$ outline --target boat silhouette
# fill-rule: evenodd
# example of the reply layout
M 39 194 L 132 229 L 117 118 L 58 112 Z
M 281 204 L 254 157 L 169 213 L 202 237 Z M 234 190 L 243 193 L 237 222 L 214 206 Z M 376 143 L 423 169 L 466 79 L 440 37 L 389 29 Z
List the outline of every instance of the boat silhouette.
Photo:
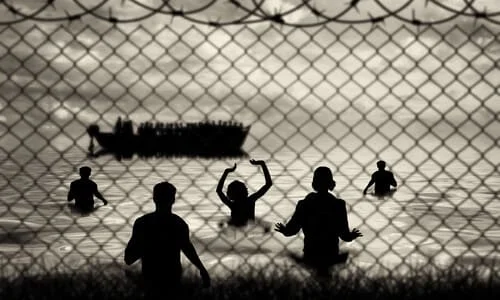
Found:
M 142 158 L 165 157 L 190 157 L 213 158 L 236 157 L 247 156 L 241 148 L 251 127 L 240 123 L 223 121 L 211 121 L 187 123 L 159 123 L 145 122 L 140 124 L 135 131 L 131 120 L 123 121 L 119 117 L 113 132 L 101 132 L 100 127 L 95 124 L 88 126 L 87 131 L 90 137 L 89 155 L 95 157 L 107 154 L 113 154 L 118 159 L 130 159 L 135 154 Z M 99 144 L 100 149 L 96 152 L 94 140 Z

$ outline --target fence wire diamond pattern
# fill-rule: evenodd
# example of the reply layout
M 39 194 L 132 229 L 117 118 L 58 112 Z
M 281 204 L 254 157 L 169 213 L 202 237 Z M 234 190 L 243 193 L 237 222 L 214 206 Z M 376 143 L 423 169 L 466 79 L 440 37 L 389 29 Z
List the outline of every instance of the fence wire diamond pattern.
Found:
M 350 226 L 360 228 L 365 237 L 341 246 L 350 251 L 355 266 L 412 267 L 417 263 L 457 263 L 468 257 L 484 262 L 494 259 L 498 250 L 498 222 L 497 187 L 499 183 L 498 129 L 499 43 L 497 35 L 490 26 L 467 24 L 418 28 L 410 25 L 388 26 L 329 24 L 312 28 L 282 27 L 278 25 L 246 25 L 216 28 L 182 21 L 175 26 L 157 26 L 73 23 L 69 25 L 38 23 L 5 26 L 0 29 L 0 139 L 1 149 L 0 206 L 0 251 L 4 273 L 28 264 L 47 270 L 75 268 L 92 261 L 121 261 L 134 218 L 153 209 L 151 198 L 153 184 L 167 179 L 176 185 L 179 196 L 173 210 L 188 221 L 198 251 L 213 268 L 283 261 L 285 251 L 301 251 L 303 237 L 283 238 L 273 233 L 264 236 L 253 230 L 225 233 L 217 225 L 228 215 L 214 191 L 223 169 L 237 161 L 239 166 L 235 176 L 246 181 L 252 191 L 264 182 L 261 174 L 244 159 L 138 158 L 118 161 L 112 156 L 87 158 L 89 139 L 86 130 L 91 123 L 111 131 L 119 115 L 135 122 L 195 122 L 207 120 L 237 121 L 252 127 L 243 147 L 251 158 L 266 159 L 275 185 L 257 205 L 257 215 L 266 222 L 282 222 L 290 217 L 297 202 L 310 190 L 312 170 L 321 165 L 331 166 L 337 183 L 336 194 L 348 202 Z M 93 167 L 93 178 L 111 204 L 86 217 L 73 216 L 66 205 L 67 188 L 82 164 Z M 378 159 L 384 159 L 395 174 L 400 187 L 394 197 L 383 199 L 361 195 Z

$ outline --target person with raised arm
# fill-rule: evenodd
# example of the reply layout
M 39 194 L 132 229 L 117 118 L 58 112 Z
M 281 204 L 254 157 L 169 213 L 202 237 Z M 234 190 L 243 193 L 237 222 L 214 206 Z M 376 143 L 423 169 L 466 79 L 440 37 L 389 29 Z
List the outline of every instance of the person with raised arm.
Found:
M 265 194 L 269 190 L 272 185 L 272 180 L 266 164 L 263 160 L 252 160 L 249 161 L 253 165 L 261 166 L 264 174 L 265 184 L 256 192 L 250 195 L 249 196 L 247 187 L 243 182 L 236 180 L 232 181 L 228 186 L 227 191 L 227 196 L 223 191 L 224 183 L 229 173 L 234 172 L 236 168 L 236 164 L 232 167 L 226 169 L 220 179 L 216 190 L 218 195 L 222 202 L 230 208 L 231 212 L 231 216 L 228 224 L 237 227 L 245 226 L 250 221 L 255 221 L 255 202 Z

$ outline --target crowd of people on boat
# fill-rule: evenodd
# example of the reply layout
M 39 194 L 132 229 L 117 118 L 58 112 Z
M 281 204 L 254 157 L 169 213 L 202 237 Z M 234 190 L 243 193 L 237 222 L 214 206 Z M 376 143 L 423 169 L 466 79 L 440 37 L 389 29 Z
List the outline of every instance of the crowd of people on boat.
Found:
M 132 121 L 119 118 L 115 124 L 113 132 L 113 142 L 107 141 L 99 153 L 112 153 L 121 158 L 130 158 L 135 154 L 142 158 L 173 156 L 212 157 L 230 157 L 241 156 L 245 153 L 240 149 L 248 132 L 241 122 L 231 121 L 209 121 L 185 123 L 177 122 L 141 122 L 135 131 Z M 97 130 L 91 130 L 91 142 L 99 134 Z M 105 133 L 100 137 L 104 140 L 110 135 Z
M 241 132 L 243 125 L 241 122 L 232 121 L 210 121 L 185 123 L 179 122 L 141 122 L 137 128 L 137 132 L 135 134 L 132 120 L 123 120 L 120 116 L 116 122 L 114 128 L 114 134 L 119 135 L 132 135 L 136 134 L 140 136 L 157 137 L 165 136 L 186 135 L 194 132 L 198 135 L 203 134 L 210 134 L 210 131 L 218 131 L 222 130 L 226 134 Z
M 189 226 L 182 218 L 172 212 L 172 207 L 175 201 L 176 189 L 171 183 L 164 181 L 155 185 L 153 189 L 153 201 L 156 207 L 155 211 L 144 215 L 135 220 L 131 237 L 126 247 L 124 260 L 127 266 L 141 260 L 146 294 L 152 299 L 174 295 L 180 286 L 182 271 L 180 256 L 181 251 L 198 269 L 205 287 L 210 285 L 210 277 L 190 240 Z M 320 276 L 328 276 L 330 268 L 335 264 L 347 262 L 347 253 L 340 253 L 339 239 L 349 242 L 363 236 L 357 228 L 350 229 L 347 215 L 346 202 L 331 193 L 337 185 L 329 167 L 319 166 L 314 172 L 311 186 L 313 190 L 297 203 L 294 213 L 286 224 L 275 223 L 275 231 L 286 236 L 297 235 L 301 229 L 304 234 L 304 242 L 302 262 L 311 268 Z M 235 171 L 236 165 L 225 169 L 216 188 L 217 194 L 223 203 L 229 207 L 231 213 L 228 225 L 236 227 L 246 226 L 255 219 L 255 203 L 274 185 L 267 164 L 261 160 L 250 160 L 251 164 L 260 167 L 264 174 L 265 184 L 253 194 L 249 194 L 246 184 L 238 180 L 231 181 L 224 193 L 224 185 L 228 174 Z M 91 212 L 94 206 L 94 196 L 102 200 L 105 206 L 108 202 L 98 190 L 96 183 L 90 179 L 91 169 L 83 166 L 80 170 L 81 178 L 72 182 L 68 195 L 68 201 L 75 201 L 75 205 L 86 212 Z M 386 165 L 384 161 L 378 161 L 377 166 L 378 170 L 372 174 L 371 180 L 363 191 L 365 195 L 371 186 L 375 184 L 375 195 L 382 196 L 389 193 L 397 187 L 397 183 L 392 172 L 385 170 Z

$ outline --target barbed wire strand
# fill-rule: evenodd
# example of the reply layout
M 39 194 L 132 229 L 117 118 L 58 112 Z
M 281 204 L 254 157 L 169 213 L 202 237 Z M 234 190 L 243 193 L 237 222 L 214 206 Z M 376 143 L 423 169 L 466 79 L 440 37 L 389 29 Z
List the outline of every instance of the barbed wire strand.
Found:
M 118 16 L 115 8 L 109 7 L 107 11 L 103 9 L 111 0 L 103 0 L 90 7 L 79 0 L 72 0 L 67 2 L 73 3 L 81 11 L 74 13 L 69 13 L 66 9 L 61 9 L 60 15 L 53 17 L 41 16 L 51 10 L 57 13 L 59 0 L 47 0 L 39 7 L 30 12 L 26 12 L 12 1 L 0 0 L 0 9 L 2 6 L 11 14 L 11 20 L 7 13 L 0 22 L 1 26 L 11 25 L 25 21 L 52 22 L 75 21 L 87 16 L 111 23 L 131 23 L 143 21 L 158 15 L 183 18 L 194 23 L 216 27 L 234 25 L 254 24 L 265 22 L 270 22 L 293 27 L 310 27 L 319 26 L 329 23 L 354 24 L 381 23 L 390 18 L 418 26 L 426 26 L 437 25 L 449 22 L 460 17 L 473 18 L 476 23 L 478 19 L 499 25 L 500 20 L 494 19 L 500 15 L 500 11 L 489 11 L 486 6 L 480 11 L 475 5 L 478 0 L 460 0 L 464 3 L 460 9 L 436 0 L 425 0 L 424 6 L 429 12 L 438 9 L 446 13 L 442 18 L 427 20 L 422 16 L 416 16 L 415 9 L 410 7 L 418 1 L 408 0 L 394 8 L 390 8 L 380 0 L 374 0 L 369 3 L 376 4 L 383 14 L 373 15 L 371 11 L 362 12 L 363 4 L 368 0 L 348 0 L 344 3 L 345 7 L 333 15 L 327 15 L 325 11 L 316 7 L 313 0 L 304 0 L 290 8 L 283 10 L 283 7 L 273 12 L 267 12 L 265 6 L 267 0 L 253 0 L 247 6 L 240 0 L 229 0 L 222 5 L 231 5 L 240 12 L 232 16 L 230 20 L 223 20 L 219 17 L 212 19 L 208 16 L 203 16 L 203 13 L 220 4 L 219 0 L 212 0 L 189 9 L 184 7 L 176 8 L 168 0 L 164 0 L 158 5 L 149 4 L 136 0 L 121 0 L 119 6 L 124 9 L 127 4 L 133 4 L 135 8 L 140 8 L 144 11 L 137 15 L 127 18 Z M 306 15 L 315 17 L 317 21 L 290 22 L 286 18 L 301 11 Z M 359 18 L 345 17 L 354 12 Z M 132 14 L 134 9 L 129 9 L 126 14 Z M 405 16 L 411 8 L 411 17 Z

